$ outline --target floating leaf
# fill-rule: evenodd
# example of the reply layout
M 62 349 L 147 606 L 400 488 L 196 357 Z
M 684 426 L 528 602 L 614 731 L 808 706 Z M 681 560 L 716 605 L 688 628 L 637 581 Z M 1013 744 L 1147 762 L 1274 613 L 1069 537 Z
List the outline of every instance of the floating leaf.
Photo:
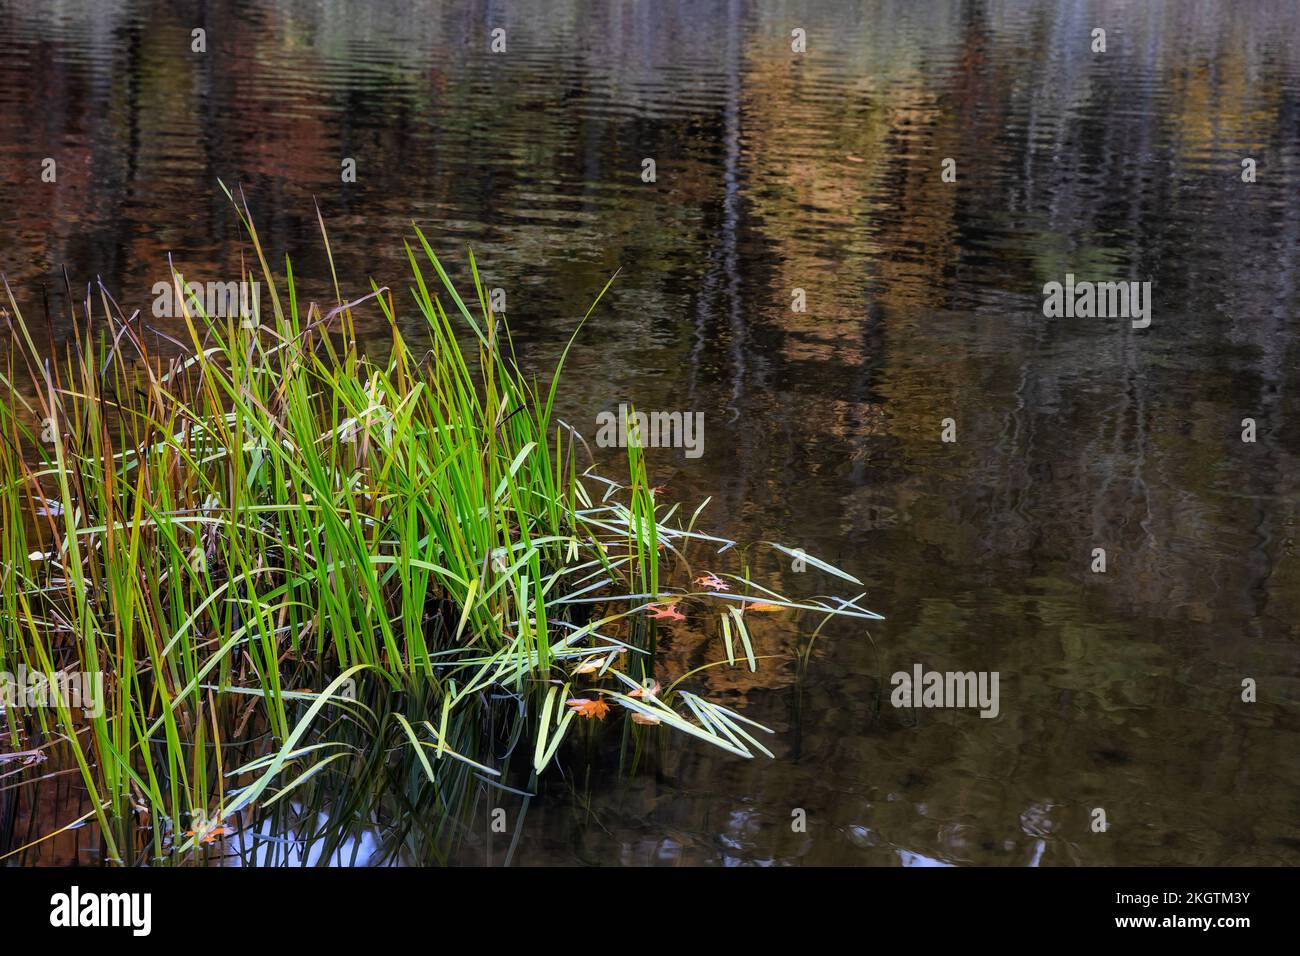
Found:
M 680 612 L 676 610 L 676 602 L 672 602 L 661 605 L 655 604 L 649 604 L 645 606 L 650 616 L 655 619 L 664 619 L 677 621 L 681 621 L 685 620 L 685 616 Z
M 708 589 L 718 591 L 726 591 L 730 590 L 730 586 L 721 579 L 712 573 L 708 573 L 695 579 L 693 583 Z
M 594 718 L 603 721 L 610 709 L 608 704 L 602 699 L 575 698 L 566 701 L 566 705 L 571 708 L 572 712 L 585 718 Z
M 658 681 L 653 681 L 647 686 L 641 686 L 631 690 L 628 694 L 629 697 L 638 698 L 648 697 L 653 698 L 657 696 L 661 689 L 661 686 Z

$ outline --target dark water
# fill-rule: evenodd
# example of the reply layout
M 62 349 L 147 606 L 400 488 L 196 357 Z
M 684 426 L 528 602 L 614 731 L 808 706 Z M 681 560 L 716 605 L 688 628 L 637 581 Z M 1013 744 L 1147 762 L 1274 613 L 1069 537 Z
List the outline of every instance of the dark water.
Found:
M 618 405 L 706 413 L 705 455 L 654 452 L 655 475 L 691 505 L 713 494 L 707 524 L 723 535 L 799 544 L 857 574 L 884 620 L 865 633 L 841 627 L 818 641 L 806 677 L 770 663 L 757 677 L 716 669 L 698 685 L 774 729 L 775 760 L 746 762 L 689 743 L 668 748 L 642 772 L 558 781 L 527 809 L 514 863 L 1151 864 L 1300 864 L 1300 560 L 1297 556 L 1300 432 L 1296 279 L 1300 246 L 1300 8 L 1279 2 L 469 3 L 219 2 L 0 3 L 0 264 L 24 307 L 99 275 L 123 302 L 146 309 L 170 251 L 187 278 L 227 278 L 239 268 L 239 227 L 216 181 L 242 186 L 266 244 L 320 283 L 327 275 L 312 198 L 328 224 L 343 285 L 364 293 L 368 276 L 406 288 L 403 240 L 414 220 L 457 262 L 473 247 L 531 362 L 545 369 L 604 280 L 623 271 L 576 349 L 564 417 L 592 435 L 595 413 Z M 919 662 L 929 669 L 999 671 L 1001 714 L 892 708 L 888 675 Z M 1153 283 L 1151 327 L 1115 318 L 1044 318 L 1041 287 L 1066 274 Z M 827 576 L 771 563 L 754 569 L 791 595 L 840 590 Z M 670 674 L 719 656 L 684 630 L 667 651 Z M 759 627 L 760 653 L 790 647 L 788 621 Z M 499 834 L 469 856 L 500 863 L 510 841 Z M 492 28 L 507 29 L 507 53 L 488 52 Z M 40 181 L 42 158 L 57 159 L 57 184 Z M 207 53 L 191 53 L 191 29 L 207 29 Z M 791 53 L 791 29 L 807 30 L 807 53 Z M 1092 28 L 1107 30 L 1107 52 L 1090 51 Z M 341 183 L 342 158 L 356 159 L 357 182 Z M 940 180 L 942 158 L 956 159 L 957 183 Z M 1257 182 L 1242 182 L 1241 158 L 1257 160 Z M 1258 702 L 1241 702 L 1242 679 L 1258 682 Z M 1092 833 L 1092 809 L 1104 808 L 1110 830 Z M 641 181 L 643 158 L 656 159 L 657 183 Z M 954 419 L 958 441 L 941 442 L 942 419 Z M 1089 569 L 1097 547 L 1107 551 L 1106 574 Z M 807 312 L 791 311 L 793 289 L 806 290 Z M 1245 417 L 1257 421 L 1257 441 L 1240 440 Z

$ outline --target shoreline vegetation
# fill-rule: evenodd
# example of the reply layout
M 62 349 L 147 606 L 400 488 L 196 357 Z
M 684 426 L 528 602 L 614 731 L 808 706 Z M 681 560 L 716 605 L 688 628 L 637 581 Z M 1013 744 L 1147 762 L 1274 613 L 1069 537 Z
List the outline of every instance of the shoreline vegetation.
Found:
M 0 722 L 0 864 L 13 863 L 70 828 L 92 825 L 106 863 L 276 862 L 308 846 L 335 862 L 358 832 L 379 833 L 377 861 L 446 861 L 493 788 L 527 796 L 583 735 L 610 735 L 629 762 L 670 730 L 687 746 L 713 745 L 739 758 L 767 756 L 767 728 L 692 691 L 701 669 L 670 675 L 655 667 L 660 628 L 689 619 L 711 644 L 707 667 L 760 667 L 748 626 L 755 614 L 814 619 L 802 657 L 831 618 L 879 619 L 850 598 L 789 599 L 749 579 L 750 550 L 695 529 L 700 513 L 660 501 L 637 441 L 627 442 L 625 474 L 617 481 L 595 475 L 582 437 L 552 415 L 565 356 L 544 384 L 519 368 L 506 324 L 493 314 L 471 258 L 477 311 L 460 297 L 422 233 L 406 246 L 413 284 L 408 301 L 371 281 L 369 294 L 345 302 L 335 276 L 333 307 L 301 302 L 289 261 L 274 275 L 245 205 L 235 199 L 268 306 L 253 322 L 207 314 L 201 297 L 189 296 L 171 356 L 150 351 L 161 335 L 139 312 L 127 317 L 102 287 L 71 315 L 73 340 L 58 358 L 42 348 L 5 283 L 12 314 L 0 385 L 0 672 L 100 675 L 103 700 L 84 712 L 56 692 L 44 707 L 5 706 Z M 353 319 L 361 310 L 382 315 L 392 335 L 382 362 L 361 352 Z M 37 811 L 72 775 L 86 812 L 39 827 Z M 856 578 L 783 545 L 765 543 L 777 560 L 796 557 L 847 583 Z

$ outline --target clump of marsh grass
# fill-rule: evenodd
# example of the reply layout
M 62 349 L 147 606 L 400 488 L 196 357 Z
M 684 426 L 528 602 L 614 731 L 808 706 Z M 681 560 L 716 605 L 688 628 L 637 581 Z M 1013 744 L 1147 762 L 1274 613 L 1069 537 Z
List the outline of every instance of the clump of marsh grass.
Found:
M 721 664 L 757 668 L 745 608 L 875 618 L 853 601 L 790 601 L 742 576 L 699 578 L 702 588 L 669 584 L 674 571 L 690 577 L 687 547 L 729 548 L 656 499 L 640 449 L 630 446 L 623 480 L 600 479 L 578 463 L 581 440 L 552 415 L 564 357 L 545 386 L 525 375 L 473 269 L 476 312 L 460 297 L 422 233 L 409 253 L 419 333 L 399 331 L 397 297 L 374 283 L 366 296 L 328 308 L 301 302 L 290 262 L 274 277 L 245 207 L 238 207 L 271 304 L 267 315 L 216 317 L 190 296 L 178 336 L 149 335 L 138 313 L 127 318 L 104 291 L 87 297 L 65 355 L 51 358 L 9 294 L 13 315 L 0 414 L 0 671 L 103 674 L 102 706 L 84 713 L 55 696 L 49 708 L 5 710 L 0 752 L 56 756 L 79 775 L 90 810 L 60 828 L 94 821 L 108 861 L 186 860 L 273 810 L 295 805 L 302 821 L 327 802 L 359 825 L 387 827 L 393 844 L 440 856 L 457 836 L 471 791 L 504 783 L 511 764 L 531 783 L 553 763 L 576 724 L 596 730 L 622 722 L 624 735 L 673 731 L 743 758 L 766 753 L 760 725 L 689 690 L 689 674 L 663 688 L 655 681 L 656 629 L 685 599 L 717 627 Z M 391 330 L 381 360 L 362 351 L 354 321 L 362 309 L 377 311 Z M 0 765 L 0 788 L 37 787 L 45 774 Z M 0 848 L 13 856 L 56 830 Z M 441 283 L 436 296 L 423 276 L 430 265 Z

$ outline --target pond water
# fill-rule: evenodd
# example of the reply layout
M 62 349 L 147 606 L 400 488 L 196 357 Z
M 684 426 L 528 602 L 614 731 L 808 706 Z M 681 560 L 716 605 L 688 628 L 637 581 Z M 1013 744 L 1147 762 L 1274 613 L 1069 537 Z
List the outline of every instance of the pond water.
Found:
M 516 838 L 486 832 L 465 857 L 492 863 L 1003 865 L 1300 863 L 1300 388 L 1296 282 L 1300 260 L 1300 7 L 1278 2 L 703 2 L 360 3 L 254 0 L 202 3 L 200 16 L 166 1 L 0 3 L 0 265 L 25 312 L 99 276 L 122 304 L 147 310 L 170 253 L 187 278 L 230 279 L 246 247 L 219 182 L 242 187 L 265 244 L 321 288 L 329 274 L 315 216 L 318 202 L 346 293 L 409 285 L 403 243 L 414 221 L 464 277 L 467 247 L 498 288 L 526 363 L 545 371 L 606 279 L 622 271 L 575 346 L 562 416 L 591 437 L 598 413 L 618 407 L 704 413 L 703 455 L 652 450 L 654 476 L 692 507 L 712 494 L 703 524 L 723 536 L 798 545 L 858 576 L 881 623 L 825 632 L 803 675 L 776 661 L 754 674 L 714 668 L 699 684 L 772 730 L 773 760 L 742 761 L 707 747 L 676 743 L 633 774 L 597 760 L 590 775 L 555 780 L 528 808 Z M 892 707 L 890 674 L 913 669 L 998 672 L 1000 714 Z M 1045 317 L 1043 285 L 1079 280 L 1151 282 L 1150 326 L 1119 317 Z M 847 593 L 827 574 L 770 561 L 755 570 L 787 594 Z M 681 629 L 665 652 L 669 674 L 715 659 L 720 649 Z M 792 647 L 788 620 L 758 628 L 760 654 Z M 206 29 L 206 53 L 191 52 L 194 28 Z M 56 160 L 57 183 L 41 181 L 44 158 Z

